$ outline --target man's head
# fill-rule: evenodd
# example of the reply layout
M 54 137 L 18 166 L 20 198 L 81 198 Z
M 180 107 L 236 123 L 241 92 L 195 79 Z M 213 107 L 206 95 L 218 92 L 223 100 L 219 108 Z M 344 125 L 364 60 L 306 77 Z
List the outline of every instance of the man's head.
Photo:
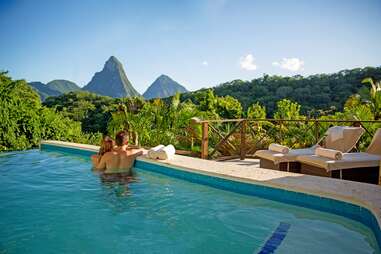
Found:
M 128 143 L 128 132 L 126 131 L 121 131 L 117 133 L 115 138 L 115 142 L 117 146 L 121 146 L 129 144 Z

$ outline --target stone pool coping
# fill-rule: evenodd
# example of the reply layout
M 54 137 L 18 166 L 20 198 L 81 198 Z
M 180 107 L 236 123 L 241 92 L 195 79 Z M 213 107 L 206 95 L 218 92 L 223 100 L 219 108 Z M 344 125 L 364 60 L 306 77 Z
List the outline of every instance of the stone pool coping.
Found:
M 321 197 L 329 198 L 355 204 L 370 210 L 377 220 L 379 226 L 381 229 L 381 186 L 376 185 L 349 181 L 301 174 L 253 167 L 252 171 L 248 166 L 233 165 L 220 162 L 200 159 L 186 156 L 176 155 L 170 160 L 163 160 L 161 161 L 149 159 L 144 155 L 137 158 L 139 160 L 168 167 L 205 175 L 213 176 L 241 182 L 271 187 L 308 194 Z M 99 148 L 98 146 L 89 145 L 58 141 L 41 141 L 41 144 L 47 144 L 64 147 L 86 150 L 92 152 L 97 152 Z

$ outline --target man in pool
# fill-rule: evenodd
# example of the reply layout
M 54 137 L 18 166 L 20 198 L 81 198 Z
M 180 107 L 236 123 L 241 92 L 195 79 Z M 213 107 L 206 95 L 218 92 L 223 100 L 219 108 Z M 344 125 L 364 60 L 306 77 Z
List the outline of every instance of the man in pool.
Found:
M 103 154 L 99 162 L 94 167 L 99 170 L 104 170 L 104 174 L 120 174 L 132 176 L 132 167 L 136 157 L 143 154 L 143 149 L 134 149 L 128 148 L 128 134 L 125 130 L 117 133 L 115 139 L 116 147 L 111 151 L 107 152 Z

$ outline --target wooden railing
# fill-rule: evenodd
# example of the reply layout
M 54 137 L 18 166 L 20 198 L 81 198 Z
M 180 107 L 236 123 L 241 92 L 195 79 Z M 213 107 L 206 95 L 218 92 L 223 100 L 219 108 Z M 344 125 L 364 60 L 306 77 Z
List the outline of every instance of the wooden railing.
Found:
M 361 126 L 366 130 L 361 140 L 362 150 L 369 143 L 376 129 L 381 127 L 381 120 L 329 120 L 307 119 L 294 120 L 282 119 L 225 119 L 221 120 L 198 120 L 193 123 L 200 124 L 202 133 L 201 142 L 201 158 L 205 159 L 212 158 L 224 159 L 239 158 L 243 160 L 248 157 L 252 157 L 256 150 L 261 149 L 266 149 L 270 141 L 284 144 L 294 148 L 298 148 L 312 145 L 318 143 L 328 128 L 335 125 L 356 126 Z M 228 155 L 223 153 L 228 150 Z M 223 125 L 229 125 L 225 129 Z

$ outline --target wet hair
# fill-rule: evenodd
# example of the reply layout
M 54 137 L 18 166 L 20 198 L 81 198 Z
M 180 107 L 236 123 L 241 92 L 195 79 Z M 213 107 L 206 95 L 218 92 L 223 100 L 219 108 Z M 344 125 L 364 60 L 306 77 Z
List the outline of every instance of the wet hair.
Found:
M 102 141 L 98 155 L 99 154 L 101 156 L 108 152 L 112 151 L 112 150 L 114 146 L 114 142 L 109 136 L 105 136 L 103 140 Z
M 121 131 L 116 134 L 115 141 L 117 146 L 123 146 L 128 140 L 128 132 L 126 131 Z

